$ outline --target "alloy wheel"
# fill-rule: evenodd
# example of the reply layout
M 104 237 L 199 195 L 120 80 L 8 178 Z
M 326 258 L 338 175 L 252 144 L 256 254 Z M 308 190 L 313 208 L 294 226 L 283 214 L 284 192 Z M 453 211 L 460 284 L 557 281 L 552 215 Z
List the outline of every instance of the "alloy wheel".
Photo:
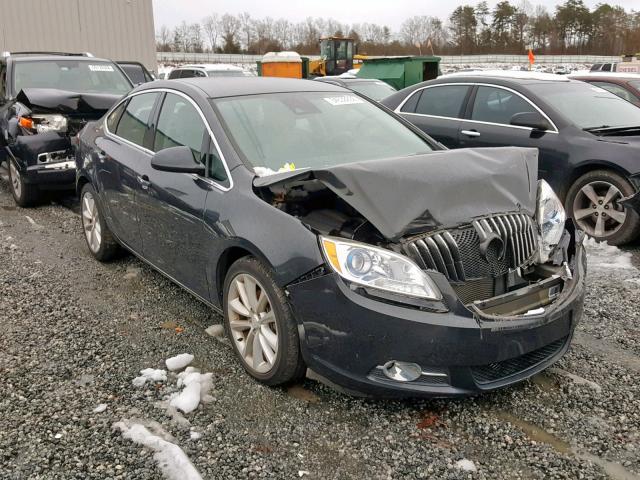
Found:
M 254 276 L 244 273 L 240 273 L 231 281 L 227 298 L 227 310 L 232 338 L 243 361 L 248 368 L 256 373 L 263 374 L 269 372 L 274 366 L 278 351 L 278 334 L 276 318 L 271 301 L 266 291 Z
M 89 247 L 93 253 L 97 253 L 100 249 L 102 237 L 102 233 L 99 215 L 95 199 L 90 192 L 85 192 L 82 199 L 82 221 L 86 239 Z
M 585 185 L 577 192 L 573 204 L 573 217 L 581 229 L 591 236 L 599 238 L 606 238 L 618 232 L 625 222 L 627 215 L 625 208 L 617 202 L 624 196 L 619 188 L 607 181 L 593 181 Z
M 21 184 L 21 179 L 20 174 L 18 170 L 15 166 L 13 162 L 9 160 L 8 162 L 9 164 L 10 176 L 12 187 L 16 197 L 20 198 L 22 189 Z

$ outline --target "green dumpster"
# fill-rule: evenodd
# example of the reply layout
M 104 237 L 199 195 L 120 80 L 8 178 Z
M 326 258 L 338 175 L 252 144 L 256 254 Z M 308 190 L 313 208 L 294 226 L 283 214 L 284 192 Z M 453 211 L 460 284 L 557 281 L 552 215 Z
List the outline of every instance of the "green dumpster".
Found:
M 357 75 L 360 78 L 378 79 L 384 81 L 399 90 L 424 81 L 437 78 L 439 71 L 439 67 L 440 57 L 432 56 L 401 56 L 399 57 L 389 57 L 369 58 L 365 60 Z

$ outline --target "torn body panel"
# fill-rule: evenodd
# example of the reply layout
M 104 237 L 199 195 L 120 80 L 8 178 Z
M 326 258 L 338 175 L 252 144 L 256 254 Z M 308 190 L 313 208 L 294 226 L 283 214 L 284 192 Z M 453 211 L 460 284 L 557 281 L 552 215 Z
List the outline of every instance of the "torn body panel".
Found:
M 20 91 L 15 100 L 35 112 L 42 113 L 54 113 L 78 115 L 87 115 L 94 119 L 99 118 L 106 113 L 120 97 L 119 95 L 91 93 L 80 93 L 69 91 L 55 89 L 41 88 L 28 88 Z
M 384 238 L 394 242 L 407 235 L 422 233 L 443 226 L 453 226 L 490 213 L 519 211 L 531 216 L 535 213 L 537 172 L 537 149 L 506 148 L 464 149 L 452 151 L 442 151 L 408 157 L 351 163 L 332 167 L 280 173 L 254 179 L 256 189 L 287 190 L 288 184 L 300 187 L 301 183 L 315 180 L 330 190 L 376 228 Z

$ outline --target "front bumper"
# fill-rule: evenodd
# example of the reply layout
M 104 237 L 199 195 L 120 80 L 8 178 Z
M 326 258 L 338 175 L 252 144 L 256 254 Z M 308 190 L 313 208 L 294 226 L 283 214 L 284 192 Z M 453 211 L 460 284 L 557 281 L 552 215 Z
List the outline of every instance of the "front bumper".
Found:
M 448 396 L 471 395 L 519 382 L 541 371 L 559 359 L 567 351 L 575 328 L 582 315 L 586 258 L 582 245 L 577 246 L 570 266 L 574 277 L 566 280 L 561 293 L 539 313 L 500 318 L 474 314 L 461 303 L 444 277 L 434 279 L 443 293 L 449 311 L 441 312 L 388 303 L 363 295 L 347 285 L 335 274 L 328 274 L 291 285 L 287 289 L 299 325 L 303 357 L 310 369 L 323 378 L 347 391 L 385 397 Z M 410 362 L 420 365 L 423 375 L 413 382 L 401 382 L 387 378 L 379 367 L 390 361 Z
M 73 190 L 75 188 L 76 170 L 76 163 L 74 157 L 68 157 L 64 161 L 47 164 L 41 164 L 28 166 L 23 176 L 26 183 L 35 184 L 39 185 L 42 189 L 69 189 Z
M 15 141 L 8 149 L 9 155 L 20 171 L 23 178 L 26 183 L 38 185 L 41 189 L 74 189 L 76 168 L 74 149 L 68 136 L 54 132 L 48 132 L 39 134 L 18 136 Z

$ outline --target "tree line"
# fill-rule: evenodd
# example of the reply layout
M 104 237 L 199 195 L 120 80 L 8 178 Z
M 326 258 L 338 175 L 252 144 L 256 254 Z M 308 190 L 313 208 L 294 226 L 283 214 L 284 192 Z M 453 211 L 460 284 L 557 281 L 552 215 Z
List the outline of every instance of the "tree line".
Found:
M 392 31 L 388 26 L 369 23 L 344 24 L 331 18 L 309 18 L 301 22 L 292 22 L 286 19 L 254 18 L 247 12 L 237 15 L 213 13 L 198 23 L 183 22 L 171 29 L 163 25 L 157 32 L 157 51 L 204 52 L 262 54 L 271 51 L 293 50 L 306 55 L 319 53 L 318 40 L 325 36 L 347 36 L 355 39 L 358 46 L 358 53 L 376 55 L 421 54 L 481 54 L 486 53 L 521 54 L 531 47 L 538 54 L 592 54 L 611 55 L 640 53 L 640 11 L 627 11 L 620 6 L 601 3 L 591 10 L 580 0 L 565 0 L 551 12 L 541 5 L 535 6 L 527 0 L 520 0 L 517 4 L 504 0 L 491 9 L 486 1 L 457 7 L 446 20 L 430 16 L 414 16 L 406 19 L 398 31 Z

